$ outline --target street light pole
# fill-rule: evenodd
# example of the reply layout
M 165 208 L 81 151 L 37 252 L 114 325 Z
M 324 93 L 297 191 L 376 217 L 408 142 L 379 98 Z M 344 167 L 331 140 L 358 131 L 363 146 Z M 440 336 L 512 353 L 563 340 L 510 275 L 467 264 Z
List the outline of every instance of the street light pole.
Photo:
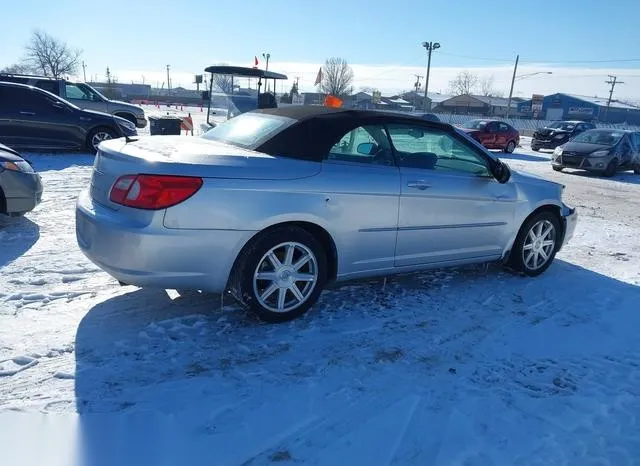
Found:
M 508 101 L 507 109 L 506 118 L 509 118 L 510 114 L 512 97 L 513 94 L 514 84 L 516 77 L 517 70 L 519 58 L 519 53 L 516 57 L 511 84 Z
M 424 101 L 423 108 L 426 113 L 427 110 L 428 92 L 430 71 L 431 57 L 433 51 L 441 47 L 440 43 L 435 42 L 423 42 L 422 45 L 427 50 L 428 54 L 428 61 L 425 82 Z
M 263 58 L 266 60 L 265 71 L 268 71 L 269 61 L 270 57 L 270 53 L 262 53 Z M 265 88 L 267 93 L 269 90 L 269 82 L 270 81 L 266 80 L 266 84 Z M 275 93 L 275 88 L 274 90 L 274 95 Z

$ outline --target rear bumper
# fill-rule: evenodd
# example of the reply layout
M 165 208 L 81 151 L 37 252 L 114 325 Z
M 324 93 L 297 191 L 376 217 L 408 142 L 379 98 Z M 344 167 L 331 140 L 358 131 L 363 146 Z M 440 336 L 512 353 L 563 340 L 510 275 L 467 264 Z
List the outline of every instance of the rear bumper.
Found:
M 6 214 L 20 214 L 31 211 L 40 203 L 42 198 L 43 188 L 40 175 L 36 173 L 27 173 L 5 170 L 0 175 L 0 185 L 4 193 L 6 204 Z
M 217 292 L 224 291 L 232 265 L 241 248 L 256 232 L 251 231 L 221 230 L 181 230 L 167 229 L 162 226 L 163 214 L 159 213 L 156 219 L 146 224 L 138 223 L 93 201 L 86 190 L 81 193 L 76 205 L 76 236 L 79 247 L 90 260 L 117 280 L 134 286 L 170 289 L 190 289 Z

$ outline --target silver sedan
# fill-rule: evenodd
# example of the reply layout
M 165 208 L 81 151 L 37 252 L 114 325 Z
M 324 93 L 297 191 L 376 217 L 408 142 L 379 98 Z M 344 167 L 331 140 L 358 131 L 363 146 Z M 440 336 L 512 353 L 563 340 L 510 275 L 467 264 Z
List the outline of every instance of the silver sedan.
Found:
M 452 126 L 396 114 L 302 106 L 247 112 L 215 127 L 200 138 L 161 136 L 102 142 L 95 161 L 91 185 L 78 199 L 76 225 L 78 244 L 87 257 L 122 283 L 144 287 L 229 292 L 244 306 L 268 321 L 285 321 L 301 315 L 315 303 L 327 282 L 386 275 L 464 264 L 499 261 L 527 276 L 537 276 L 550 266 L 556 253 L 572 237 L 577 219 L 576 211 L 562 202 L 563 185 L 511 171 L 507 165 Z
M 14 150 L 0 143 L 0 214 L 12 216 L 21 216 L 32 210 L 41 202 L 43 190 L 43 187 L 40 175 L 34 171 L 31 165 Z

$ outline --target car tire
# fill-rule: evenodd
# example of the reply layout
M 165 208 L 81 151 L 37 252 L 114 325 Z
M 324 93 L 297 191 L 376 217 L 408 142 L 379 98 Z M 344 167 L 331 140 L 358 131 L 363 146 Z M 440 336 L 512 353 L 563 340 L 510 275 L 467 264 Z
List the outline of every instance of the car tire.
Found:
M 90 131 L 87 137 L 86 148 L 93 154 L 97 153 L 97 147 L 99 143 L 105 140 L 117 138 L 119 137 L 117 133 L 114 129 L 107 127 L 97 127 Z
M 513 153 L 516 147 L 516 145 L 515 141 L 511 140 L 513 141 L 509 141 L 505 147 L 504 150 L 505 153 Z
M 531 149 L 536 152 L 537 152 L 541 149 L 539 147 L 535 146 L 531 146 Z
M 636 164 L 633 170 L 635 175 L 640 175 L 640 164 Z
M 564 167 L 560 166 L 554 166 L 552 165 L 553 170 L 559 172 L 563 171 Z
M 549 211 L 542 211 L 530 217 L 522 226 L 517 236 L 510 254 L 509 266 L 515 270 L 528 276 L 537 276 L 544 272 L 551 264 L 559 247 L 558 243 L 562 238 L 560 220 L 557 215 Z M 547 232 L 548 227 L 553 228 Z
M 0 190 L 0 214 L 6 214 L 6 208 L 7 210 L 6 202 L 6 198 L 4 194 L 4 192 L 1 187 Z
M 609 163 L 606 168 L 604 174 L 604 176 L 609 178 L 615 176 L 618 170 L 618 159 L 614 159 L 609 162 Z
M 268 231 L 258 236 L 248 244 L 241 253 L 232 276 L 232 292 L 241 305 L 253 312 L 263 321 L 274 323 L 290 321 L 302 315 L 312 307 L 318 299 L 326 283 L 327 277 L 327 257 L 322 245 L 308 230 L 295 226 L 283 226 Z

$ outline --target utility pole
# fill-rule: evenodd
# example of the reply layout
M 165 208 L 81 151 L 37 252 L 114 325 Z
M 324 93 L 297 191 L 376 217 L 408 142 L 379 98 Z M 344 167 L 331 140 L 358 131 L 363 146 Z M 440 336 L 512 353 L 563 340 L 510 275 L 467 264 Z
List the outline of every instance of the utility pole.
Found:
M 426 110 L 427 112 L 428 92 L 429 81 L 431 58 L 432 52 L 442 46 L 436 42 L 423 42 L 422 45 L 427 50 L 428 54 L 428 61 L 426 77 L 425 81 L 424 102 L 423 107 L 425 112 Z
M 167 75 L 167 93 L 169 96 L 171 88 L 170 79 L 170 65 L 166 65 Z
M 604 82 L 611 85 L 611 86 L 608 99 L 607 104 L 605 111 L 605 117 L 608 116 L 609 109 L 612 99 L 613 94 L 616 84 L 624 84 L 624 82 L 620 81 L 617 80 L 617 76 L 612 75 L 608 75 L 610 79 Z
M 266 60 L 265 71 L 268 71 L 269 61 L 270 57 L 270 53 L 262 53 L 263 58 Z M 266 84 L 265 89 L 267 93 L 269 90 L 269 80 L 266 80 Z M 274 95 L 276 91 L 274 87 Z
M 82 61 L 82 65 L 83 71 L 84 82 L 86 82 L 86 65 L 84 61 Z
M 417 107 L 417 102 L 419 90 L 421 85 L 420 80 L 423 77 L 420 75 L 413 75 L 416 77 L 416 81 L 414 84 L 415 90 L 414 103 L 413 101 L 414 107 L 414 111 Z
M 107 83 L 111 83 L 111 75 L 109 67 L 106 68 L 106 73 Z
M 519 59 L 519 53 L 516 57 L 512 79 L 511 84 L 508 101 L 507 109 L 506 114 L 506 118 L 510 118 L 511 104 L 514 86 L 517 70 Z

